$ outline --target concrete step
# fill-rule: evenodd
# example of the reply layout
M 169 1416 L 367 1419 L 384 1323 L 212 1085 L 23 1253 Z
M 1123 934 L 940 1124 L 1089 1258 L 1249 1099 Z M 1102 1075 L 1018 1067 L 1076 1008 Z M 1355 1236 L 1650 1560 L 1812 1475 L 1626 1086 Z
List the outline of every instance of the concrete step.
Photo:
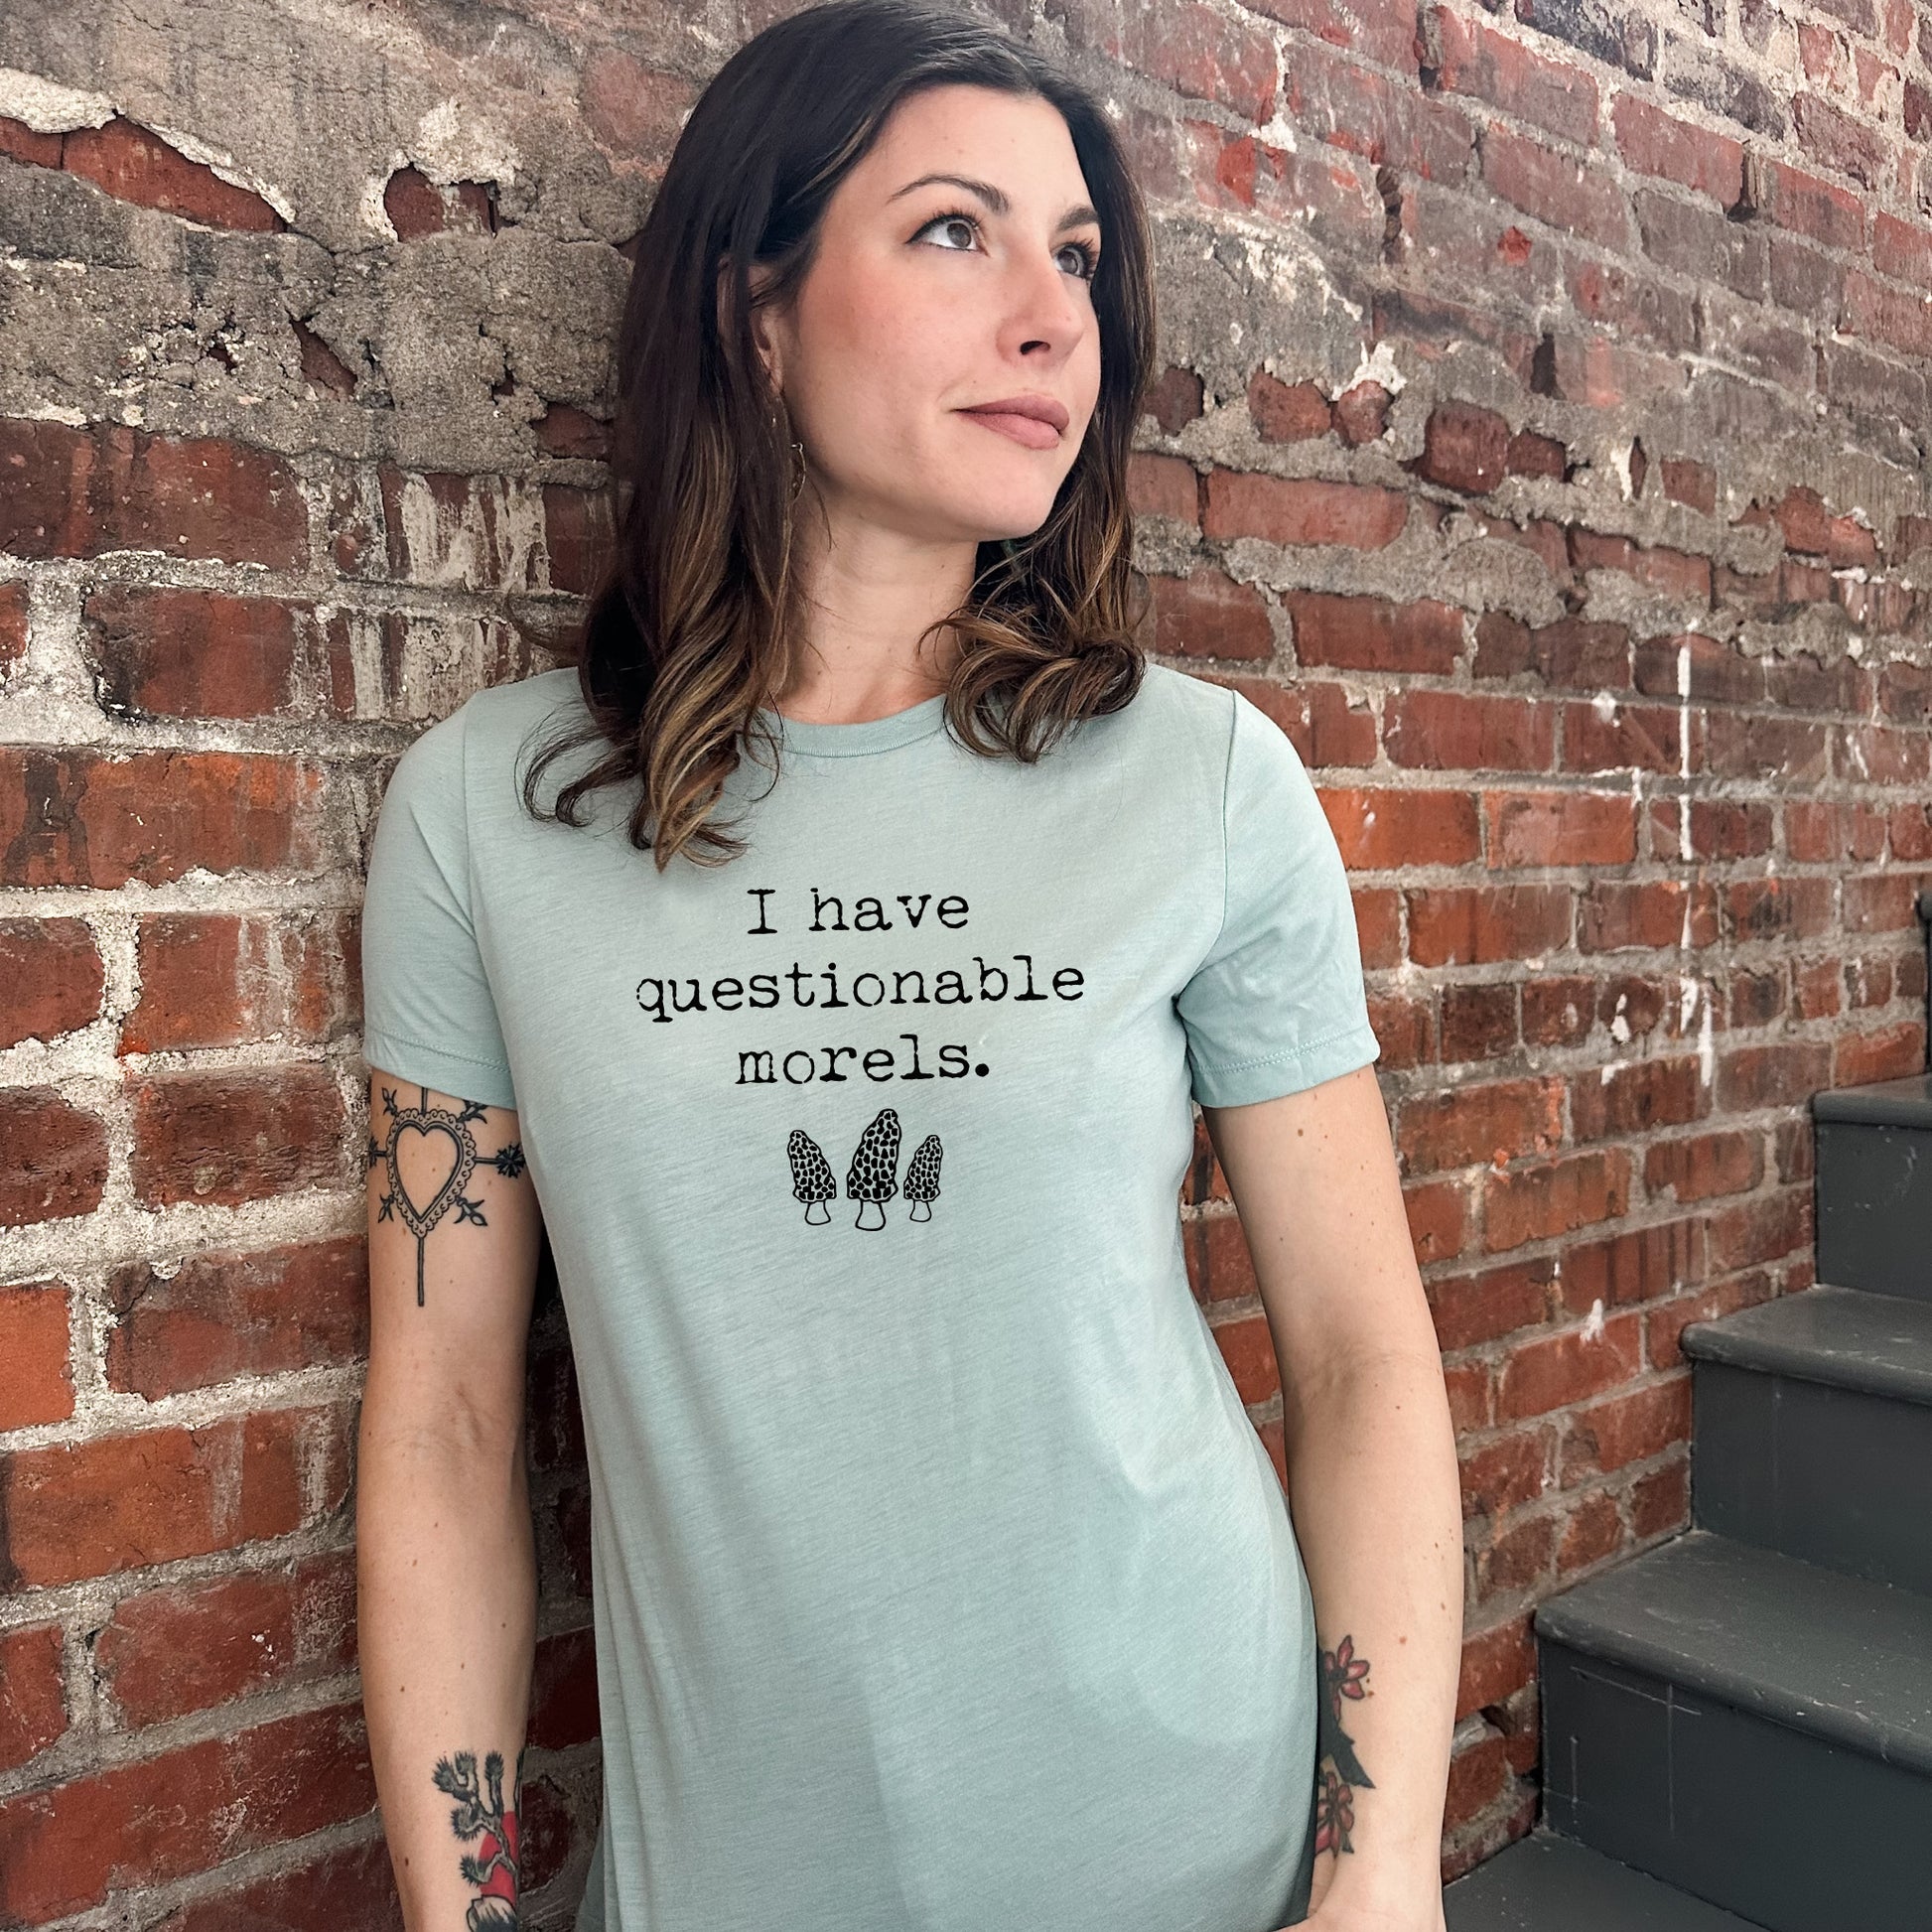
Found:
M 1875 1293 L 1932 1299 L 1932 1071 L 1887 1081 L 1816 1092 L 1812 1097 L 1816 1162 L 1815 1205 L 1818 1280 Z
M 1575 1842 L 1539 1829 L 1445 1888 L 1444 1901 L 1448 1932 L 1754 1932 L 1743 1920 Z
M 1932 1594 L 1932 1303 L 1823 1286 L 1684 1329 L 1681 1346 L 1694 1363 L 1693 1514 L 1699 1527 L 1864 1578 Z
M 1545 1817 L 1554 1830 L 1774 1932 L 1925 1932 L 1932 1920 L 1932 1597 L 1843 1574 L 1697 1529 L 1543 1603 L 1536 1615 L 1542 1678 Z

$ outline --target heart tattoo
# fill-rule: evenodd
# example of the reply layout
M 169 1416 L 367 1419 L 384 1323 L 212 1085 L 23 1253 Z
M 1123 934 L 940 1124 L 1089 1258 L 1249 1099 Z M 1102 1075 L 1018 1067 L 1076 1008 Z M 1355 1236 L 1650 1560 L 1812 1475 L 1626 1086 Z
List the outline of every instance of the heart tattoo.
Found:
M 392 1123 L 386 1147 L 368 1137 L 367 1166 L 387 1160 L 389 1191 L 382 1196 L 377 1219 L 388 1219 L 396 1212 L 417 1240 L 417 1304 L 424 1307 L 424 1243 L 428 1234 L 454 1204 L 457 1221 L 487 1225 L 481 1202 L 467 1198 L 461 1191 L 481 1160 L 511 1179 L 523 1173 L 525 1165 L 520 1142 L 512 1142 L 493 1154 L 480 1157 L 470 1125 L 488 1111 L 483 1104 L 465 1101 L 460 1112 L 430 1107 L 428 1087 L 422 1086 L 420 1104 L 413 1108 L 399 1108 L 392 1088 L 381 1089 L 382 1107 Z M 419 1206 L 410 1196 L 401 1176 L 400 1150 L 404 1135 L 445 1137 L 454 1151 L 453 1169 L 426 1204 Z

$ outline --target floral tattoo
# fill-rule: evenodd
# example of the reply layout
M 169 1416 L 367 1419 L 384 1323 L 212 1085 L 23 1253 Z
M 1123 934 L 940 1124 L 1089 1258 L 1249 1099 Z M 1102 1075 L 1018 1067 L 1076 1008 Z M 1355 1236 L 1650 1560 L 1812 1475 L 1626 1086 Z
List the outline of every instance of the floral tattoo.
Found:
M 484 1756 L 481 1786 L 475 1753 L 462 1751 L 439 1760 L 432 1775 L 437 1788 L 459 1801 L 451 1813 L 454 1832 L 461 1841 L 480 1840 L 476 1854 L 464 1853 L 459 1866 L 465 1881 L 479 1887 L 479 1895 L 470 1903 L 466 1917 L 468 1932 L 513 1932 L 518 1923 L 517 1912 L 520 1880 L 518 1816 L 515 1810 L 523 1759 L 520 1751 L 507 1805 L 504 1798 L 502 1754 L 492 1751 Z
M 1352 1637 L 1344 1634 L 1333 1651 L 1320 1651 L 1322 1686 L 1317 1725 L 1317 1776 L 1315 1852 L 1352 1853 L 1353 1799 L 1354 1790 L 1374 1788 L 1360 1764 L 1353 1743 L 1341 1726 L 1342 1699 L 1360 1700 L 1371 1694 L 1364 1683 L 1370 1666 L 1367 1659 L 1354 1656 Z
M 389 1191 L 382 1196 L 377 1219 L 388 1219 L 396 1212 L 417 1239 L 417 1304 L 424 1306 L 424 1244 L 429 1233 L 454 1204 L 457 1221 L 486 1225 L 482 1202 L 466 1197 L 461 1190 L 481 1162 L 512 1179 L 525 1172 L 521 1142 L 513 1142 L 491 1155 L 480 1155 L 470 1123 L 484 1116 L 485 1106 L 466 1100 L 460 1111 L 430 1107 L 428 1087 L 420 1087 L 420 1105 L 408 1108 L 398 1107 L 394 1088 L 381 1089 L 382 1107 L 392 1123 L 386 1146 L 368 1136 L 367 1166 L 387 1162 Z M 455 1161 L 449 1175 L 427 1203 L 417 1204 L 408 1193 L 401 1176 L 399 1151 L 404 1134 L 443 1135 L 454 1147 Z

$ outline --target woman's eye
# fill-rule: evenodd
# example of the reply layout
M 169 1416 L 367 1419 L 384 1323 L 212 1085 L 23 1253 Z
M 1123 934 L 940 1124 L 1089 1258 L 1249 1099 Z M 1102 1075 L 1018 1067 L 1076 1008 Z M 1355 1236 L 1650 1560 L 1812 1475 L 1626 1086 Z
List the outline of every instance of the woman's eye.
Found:
M 936 215 L 915 232 L 914 239 L 930 235 L 936 231 L 952 238 L 942 244 L 955 252 L 969 252 L 979 232 L 979 224 L 976 218 L 963 212 Z M 1097 250 L 1088 242 L 1062 244 L 1054 256 L 1065 271 L 1081 279 L 1091 281 L 1097 269 Z
M 969 249 L 977 227 L 970 217 L 958 214 L 936 216 L 920 230 L 920 234 L 929 234 L 935 229 L 957 236 L 963 235 L 966 239 L 959 245 L 961 249 Z

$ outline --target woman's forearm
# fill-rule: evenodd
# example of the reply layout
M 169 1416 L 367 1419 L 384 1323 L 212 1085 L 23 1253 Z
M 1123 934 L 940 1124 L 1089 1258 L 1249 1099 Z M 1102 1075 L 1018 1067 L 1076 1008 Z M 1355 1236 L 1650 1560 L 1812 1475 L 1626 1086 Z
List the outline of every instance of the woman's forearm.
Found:
M 518 1894 L 517 1770 L 527 1723 L 535 1627 L 535 1569 L 531 1521 L 520 1446 L 483 1454 L 402 1429 L 390 1435 L 365 1412 L 359 1447 L 357 1508 L 359 1653 L 365 1713 L 381 1811 L 408 1932 L 462 1932 L 469 1907 L 480 1900 L 479 1924 L 513 1927 Z
M 1286 1457 L 1291 1507 L 1314 1604 L 1320 1652 L 1317 1840 L 1312 1905 L 1330 1888 L 1392 1901 L 1431 1895 L 1440 1881 L 1440 1841 L 1460 1655 L 1462 1577 L 1459 1488 L 1452 1427 L 1438 1359 L 1389 1353 L 1299 1388 L 1284 1376 Z

